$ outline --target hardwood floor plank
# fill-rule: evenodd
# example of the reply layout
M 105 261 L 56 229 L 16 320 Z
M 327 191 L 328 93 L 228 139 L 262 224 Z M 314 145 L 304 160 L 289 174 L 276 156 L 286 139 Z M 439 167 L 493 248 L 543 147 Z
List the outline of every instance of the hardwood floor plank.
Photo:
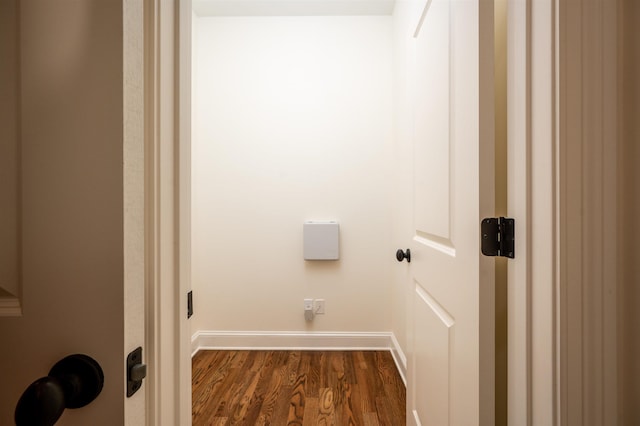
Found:
M 251 369 L 257 372 L 259 376 L 256 388 L 247 407 L 245 417 L 246 425 L 257 424 L 257 423 L 265 396 L 267 392 L 270 380 L 273 374 L 273 368 L 274 362 L 273 351 L 260 351 L 262 357 L 257 357 Z
M 318 424 L 323 424 L 332 425 L 336 424 L 335 421 L 335 410 L 333 390 L 330 388 L 320 388 L 320 396 L 318 400 Z
M 360 425 L 364 424 L 364 419 L 363 414 L 361 393 L 360 389 L 360 385 L 356 383 L 350 385 L 351 390 L 351 394 L 350 398 L 349 403 L 350 408 L 353 414 L 353 417 L 355 424 Z
M 352 385 L 348 383 L 344 383 L 344 387 L 342 390 L 343 394 L 342 398 L 341 409 L 336 411 L 339 413 L 340 424 L 345 426 L 358 425 L 363 423 L 356 420 L 356 412 L 354 412 L 352 405 Z
M 369 413 L 375 411 L 374 400 L 372 390 L 369 384 L 369 371 L 365 363 L 359 363 L 359 367 L 355 370 L 357 383 L 359 385 L 360 393 L 360 410 L 364 413 Z
M 293 391 L 291 396 L 289 408 L 289 413 L 287 419 L 287 425 L 291 425 L 302 426 L 304 418 L 306 398 L 305 397 L 306 376 L 303 374 L 297 378 L 296 382 L 293 387 Z
M 221 397 L 225 387 L 225 383 L 228 383 L 230 374 L 234 373 L 229 367 L 231 361 L 228 353 L 218 361 L 220 361 L 219 368 L 214 364 L 209 366 L 210 374 L 202 378 L 196 391 L 194 388 L 193 403 L 193 410 L 194 414 L 206 419 L 214 417 Z M 236 379 L 232 376 L 230 380 L 232 382 Z
M 380 422 L 379 424 L 378 419 L 376 413 L 365 413 L 364 421 L 364 425 L 367 426 L 380 426 Z
M 232 405 L 234 397 L 237 393 L 238 389 L 246 378 L 243 375 L 244 372 L 239 368 L 232 368 L 229 370 L 229 374 L 225 379 L 221 387 L 220 397 L 217 402 L 214 413 L 216 417 L 225 417 L 229 418 L 231 414 Z
M 244 390 L 241 396 L 236 405 L 233 409 L 233 413 L 231 417 L 232 424 L 244 424 L 245 418 L 249 408 L 256 389 L 258 383 L 260 379 L 260 375 L 258 371 L 252 371 L 253 378 L 249 384 Z
M 239 368 L 243 366 L 247 358 L 250 354 L 254 354 L 255 357 L 255 351 L 250 351 L 245 350 L 241 351 L 234 351 L 230 352 L 230 368 Z
M 264 425 L 319 426 L 382 425 L 401 426 L 405 424 L 405 390 L 390 353 L 382 351 L 200 351 L 192 358 L 193 384 L 193 426 L 208 425 Z
M 307 374 L 307 396 L 319 398 L 319 390 L 321 386 L 321 367 L 323 363 L 324 352 L 318 352 L 314 351 L 312 352 L 307 352 L 309 355 L 309 368 Z
M 353 352 L 345 351 L 344 354 L 344 371 L 345 379 L 346 383 L 353 384 L 357 383 L 355 372 L 355 358 Z
M 303 426 L 315 426 L 319 424 L 318 419 L 319 409 L 318 398 L 306 398 L 305 409 L 305 414 L 303 420 Z
M 260 424 L 271 424 L 273 414 L 277 409 L 276 404 L 282 391 L 284 385 L 283 383 L 282 366 L 274 366 L 271 376 L 258 417 Z
M 401 387 L 389 387 L 385 387 L 387 398 L 389 401 L 388 407 L 390 408 L 390 415 L 392 419 L 405 418 L 406 416 L 405 406 L 406 394 L 406 390 L 403 383 L 401 379 L 399 379 Z
M 392 426 L 394 425 L 394 419 L 397 418 L 393 416 L 392 411 L 388 398 L 384 397 L 376 397 L 376 412 L 378 420 L 381 425 Z
M 364 356 L 368 366 L 368 371 L 371 372 L 367 376 L 369 386 L 371 390 L 371 394 L 374 398 L 373 401 L 375 401 L 375 397 L 379 396 L 383 396 L 385 391 L 380 373 L 381 370 L 379 366 L 380 352 L 368 351 L 370 352 L 365 352 Z
M 367 370 L 367 363 L 364 357 L 364 351 L 358 351 L 353 354 L 354 358 L 354 362 L 358 368 Z
M 299 376 L 299 368 L 301 356 L 300 351 L 289 351 L 286 366 L 286 374 L 288 378 L 288 385 L 293 386 L 296 382 Z

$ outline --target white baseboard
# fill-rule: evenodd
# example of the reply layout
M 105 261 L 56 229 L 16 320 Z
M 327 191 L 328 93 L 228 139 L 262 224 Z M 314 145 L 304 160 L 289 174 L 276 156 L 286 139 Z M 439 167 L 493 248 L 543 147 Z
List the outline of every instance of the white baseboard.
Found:
M 292 350 L 391 350 L 393 345 L 391 333 L 358 332 L 354 333 L 344 332 L 333 333 L 325 332 L 298 332 L 228 331 L 198 331 L 192 337 L 192 355 L 201 349 L 226 350 L 271 350 L 275 349 Z
M 198 331 L 192 337 L 192 357 L 200 350 L 389 350 L 393 358 L 399 373 L 406 387 L 407 359 L 394 334 L 389 332 L 308 332 L 275 332 L 253 331 Z
M 395 362 L 398 371 L 406 387 L 407 360 L 407 359 L 401 347 L 394 334 L 392 333 L 390 337 L 392 341 L 391 354 Z

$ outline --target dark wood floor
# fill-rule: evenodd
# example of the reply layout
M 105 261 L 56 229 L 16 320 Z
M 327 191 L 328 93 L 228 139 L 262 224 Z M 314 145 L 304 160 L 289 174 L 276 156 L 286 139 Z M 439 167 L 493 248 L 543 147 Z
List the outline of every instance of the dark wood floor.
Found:
M 389 352 L 383 351 L 200 351 L 193 357 L 193 425 L 202 425 L 380 425 L 405 426 L 405 388 Z

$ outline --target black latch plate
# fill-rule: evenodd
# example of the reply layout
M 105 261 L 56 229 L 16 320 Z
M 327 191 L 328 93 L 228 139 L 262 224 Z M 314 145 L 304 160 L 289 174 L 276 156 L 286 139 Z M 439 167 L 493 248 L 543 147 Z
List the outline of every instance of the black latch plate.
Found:
M 193 295 L 192 291 L 189 291 L 187 295 L 187 317 L 189 320 L 193 314 Z
M 127 364 L 126 368 L 127 374 L 127 397 L 130 397 L 137 392 L 140 388 L 142 384 L 142 379 L 136 380 L 132 375 L 133 369 L 135 366 L 142 365 L 142 348 L 138 347 L 127 356 Z
M 514 235 L 515 223 L 514 219 L 501 217 L 499 218 L 486 218 L 481 221 L 481 250 L 484 255 L 489 256 L 498 256 L 510 258 L 514 258 Z

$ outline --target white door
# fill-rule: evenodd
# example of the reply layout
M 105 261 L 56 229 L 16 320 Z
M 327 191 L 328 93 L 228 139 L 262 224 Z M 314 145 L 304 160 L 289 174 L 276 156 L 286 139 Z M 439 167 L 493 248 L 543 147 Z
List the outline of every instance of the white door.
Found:
M 53 365 L 70 354 L 84 354 L 96 360 L 104 373 L 104 384 L 96 399 L 83 407 L 64 410 L 58 425 L 145 425 L 145 386 L 130 398 L 126 398 L 125 359 L 128 352 L 144 344 L 144 165 L 142 58 L 143 3 L 94 0 L 54 2 L 9 0 L 0 2 L 0 128 L 0 153 L 13 153 L 2 158 L 1 180 L 0 210 L 14 215 L 0 214 L 0 231 L 13 230 L 10 244 L 3 240 L 0 259 L 0 309 L 0 425 L 14 425 L 14 410 L 21 395 L 32 382 L 47 375 Z M 3 298 L 17 302 L 10 311 L 2 309 Z
M 493 271 L 493 259 L 482 257 L 479 245 L 479 227 L 482 216 L 493 214 L 493 180 L 492 99 L 484 96 L 492 90 L 493 73 L 481 63 L 481 53 L 486 46 L 491 55 L 487 62 L 493 62 L 492 38 L 485 46 L 480 30 L 494 31 L 481 25 L 479 0 L 432 0 L 426 2 L 415 28 L 413 171 L 414 176 L 412 241 L 406 244 L 411 250 L 408 322 L 409 338 L 407 403 L 409 424 L 441 426 L 487 424 L 493 423 Z

